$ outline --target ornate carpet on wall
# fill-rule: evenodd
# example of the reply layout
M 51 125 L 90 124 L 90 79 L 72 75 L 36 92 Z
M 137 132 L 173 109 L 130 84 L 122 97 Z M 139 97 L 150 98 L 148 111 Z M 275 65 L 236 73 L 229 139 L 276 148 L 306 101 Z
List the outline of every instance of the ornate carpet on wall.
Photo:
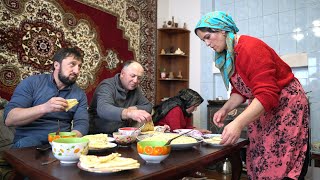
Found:
M 156 31 L 156 0 L 54 0 L 0 0 L 0 96 L 9 100 L 17 84 L 23 79 L 33 74 L 46 73 L 50 73 L 52 66 L 52 58 L 55 51 L 61 47 L 75 46 L 81 49 L 84 55 L 84 62 L 81 70 L 81 74 L 77 82 L 81 88 L 85 90 L 90 101 L 96 86 L 104 79 L 112 76 L 121 70 L 122 64 L 126 61 L 134 59 L 140 62 L 146 70 L 145 75 L 141 83 L 143 91 L 149 100 L 154 102 L 155 96 L 155 75 Z

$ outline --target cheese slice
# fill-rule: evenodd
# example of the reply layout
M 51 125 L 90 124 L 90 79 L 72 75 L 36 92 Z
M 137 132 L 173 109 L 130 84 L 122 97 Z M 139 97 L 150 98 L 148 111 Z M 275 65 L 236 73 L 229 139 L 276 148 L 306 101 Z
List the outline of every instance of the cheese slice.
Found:
M 77 103 L 78 105 L 78 103 L 77 99 L 67 99 L 67 103 L 68 105 L 66 109 L 65 110 L 66 112 L 76 105 Z

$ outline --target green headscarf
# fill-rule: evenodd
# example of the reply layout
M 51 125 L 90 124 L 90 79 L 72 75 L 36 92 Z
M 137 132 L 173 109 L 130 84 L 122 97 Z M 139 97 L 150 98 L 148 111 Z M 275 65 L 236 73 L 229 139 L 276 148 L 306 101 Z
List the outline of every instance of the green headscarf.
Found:
M 227 37 L 226 36 L 226 41 L 227 49 L 220 53 L 216 52 L 215 53 L 215 65 L 220 71 L 225 85 L 227 90 L 228 90 L 229 86 L 229 80 L 232 75 L 234 72 L 234 44 L 235 38 L 234 34 L 239 31 L 239 30 L 233 20 L 232 17 L 224 12 L 218 11 L 214 11 L 216 12 L 212 12 L 208 13 L 202 17 L 196 26 L 195 31 L 195 33 L 197 29 L 206 27 L 209 28 L 226 31 Z

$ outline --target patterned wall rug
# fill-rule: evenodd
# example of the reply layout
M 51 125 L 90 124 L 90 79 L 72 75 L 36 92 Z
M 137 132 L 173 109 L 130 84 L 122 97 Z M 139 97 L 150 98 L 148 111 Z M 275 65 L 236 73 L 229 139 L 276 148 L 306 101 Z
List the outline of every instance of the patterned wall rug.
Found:
M 52 66 L 52 57 L 56 50 L 62 47 L 76 46 L 81 49 L 84 55 L 84 62 L 82 67 L 81 74 L 77 82 L 81 88 L 85 90 L 90 101 L 95 88 L 103 79 L 110 77 L 120 71 L 123 63 L 129 60 L 134 59 L 140 62 L 144 67 L 146 72 L 141 84 L 143 91 L 149 100 L 154 102 L 155 98 L 155 78 L 156 36 L 156 0 L 54 0 L 0 0 L 0 96 L 9 100 L 16 86 L 21 80 L 33 74 L 46 73 L 50 73 Z

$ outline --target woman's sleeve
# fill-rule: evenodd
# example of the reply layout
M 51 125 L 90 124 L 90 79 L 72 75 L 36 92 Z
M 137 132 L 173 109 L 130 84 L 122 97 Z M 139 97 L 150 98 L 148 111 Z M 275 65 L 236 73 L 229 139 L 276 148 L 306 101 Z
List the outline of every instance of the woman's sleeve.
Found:
M 169 111 L 165 117 L 160 121 L 163 122 L 169 126 L 171 130 L 180 129 L 181 129 L 183 124 L 186 124 L 186 122 L 184 122 L 184 117 L 183 113 L 180 108 L 181 107 L 177 106 Z

